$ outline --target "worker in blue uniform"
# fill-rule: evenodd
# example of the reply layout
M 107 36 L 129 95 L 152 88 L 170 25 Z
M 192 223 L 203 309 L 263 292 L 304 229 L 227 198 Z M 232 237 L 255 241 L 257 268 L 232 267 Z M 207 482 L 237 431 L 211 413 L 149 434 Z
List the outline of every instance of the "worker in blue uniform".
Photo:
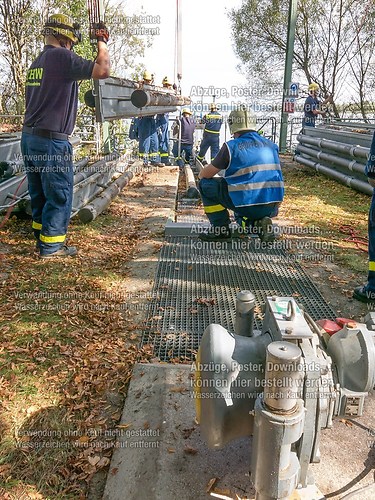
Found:
M 316 119 L 318 115 L 326 116 L 326 111 L 323 107 L 329 102 L 332 102 L 332 96 L 330 96 L 322 102 L 318 97 L 319 89 L 319 84 L 312 82 L 314 83 L 309 84 L 308 89 L 309 94 L 305 101 L 304 108 L 304 113 L 303 124 L 302 122 L 303 127 L 315 127 Z
M 210 222 L 211 226 L 207 232 L 198 236 L 204 241 L 226 241 L 231 238 L 230 221 L 228 209 L 233 211 L 237 216 L 246 217 L 254 232 L 265 242 L 273 241 L 275 237 L 273 230 L 271 217 L 277 215 L 279 204 L 283 201 L 284 191 L 283 179 L 276 145 L 256 132 L 256 117 L 243 108 L 230 112 L 228 121 L 231 133 L 234 138 L 224 144 L 213 161 L 202 169 L 199 175 L 200 180 L 199 187 L 205 212 Z M 225 174 L 219 177 L 214 177 L 221 169 Z
M 222 117 L 218 111 L 215 103 L 210 104 L 210 113 L 206 114 L 203 118 L 203 122 L 205 126 L 199 152 L 197 157 L 203 164 L 206 163 L 204 158 L 209 148 L 210 148 L 211 162 L 215 157 L 219 151 L 220 147 L 220 130 L 223 122 Z
M 369 259 L 368 268 L 368 279 L 367 283 L 354 289 L 353 298 L 366 303 L 375 303 L 375 190 L 374 190 L 370 206 L 368 217 L 368 255 Z M 374 133 L 365 171 L 370 185 L 375 188 L 375 133 Z
M 151 165 L 160 166 L 159 143 L 157 131 L 157 127 L 155 115 L 150 116 L 143 116 L 138 118 L 137 128 L 139 144 L 139 159 L 142 160 L 145 166 Z M 139 85 L 153 85 L 153 75 L 147 69 L 143 74 L 143 80 Z
M 138 134 L 138 125 L 139 119 L 137 118 L 133 118 L 131 121 L 131 123 L 129 129 L 129 139 L 133 140 L 137 140 L 139 139 Z
M 189 163 L 193 158 L 192 154 L 194 141 L 194 135 L 196 124 L 191 111 L 186 108 L 182 110 L 182 115 L 180 119 L 175 124 L 173 128 L 174 140 L 173 150 L 173 154 L 176 159 L 178 165 L 181 170 L 184 166 L 184 162 Z M 180 133 L 181 143 L 180 154 L 178 153 L 179 145 L 179 135 Z M 179 129 L 181 125 L 181 135 Z
M 165 165 L 170 165 L 169 157 L 170 151 L 169 143 L 170 139 L 169 128 L 169 116 L 168 112 L 163 114 L 157 114 L 156 122 L 158 133 L 159 147 L 160 161 Z M 173 85 L 169 80 L 167 76 L 163 78 L 162 84 L 163 88 L 172 89 Z
M 79 27 L 70 17 L 63 14 L 53 14 L 44 25 L 45 44 L 44 49 L 33 62 L 26 76 L 26 109 L 21 140 L 21 146 L 28 182 L 33 220 L 32 224 L 41 258 L 76 256 L 77 248 L 65 244 L 67 229 L 71 215 L 73 194 L 73 174 L 72 147 L 68 139 L 74 128 L 77 113 L 78 97 L 78 85 L 76 81 L 90 79 L 103 79 L 108 77 L 110 72 L 110 61 L 106 44 L 109 36 L 106 28 L 101 22 L 92 27 L 92 36 L 98 39 L 98 54 L 95 62 L 81 58 L 72 51 L 73 47 L 81 38 Z
M 139 150 L 139 158 L 143 161 L 144 165 L 153 165 L 160 166 L 159 145 L 155 115 L 150 116 L 143 116 L 138 118 L 138 128 Z

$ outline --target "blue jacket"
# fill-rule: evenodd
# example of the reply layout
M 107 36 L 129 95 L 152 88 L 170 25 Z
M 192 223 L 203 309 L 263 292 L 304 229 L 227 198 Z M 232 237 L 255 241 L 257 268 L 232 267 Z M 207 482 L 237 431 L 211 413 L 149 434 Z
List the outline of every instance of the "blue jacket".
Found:
M 190 116 L 183 116 L 180 118 L 181 128 L 181 144 L 185 144 L 192 145 L 194 142 L 194 133 L 196 124 L 194 119 Z M 177 121 L 173 129 L 174 133 L 176 134 L 176 138 L 178 138 L 178 127 L 179 125 Z
M 254 131 L 249 131 L 234 139 L 227 142 L 230 156 L 229 164 L 225 171 L 225 178 L 228 184 L 228 193 L 235 206 L 239 207 L 273 203 L 279 202 L 283 201 L 284 191 L 283 179 L 278 156 L 278 148 L 274 143 L 263 137 Z
M 315 125 L 316 117 L 316 116 L 313 112 L 313 111 L 318 110 L 320 105 L 320 101 L 315 97 L 311 95 L 309 95 L 306 99 L 304 106 L 304 119 L 306 124 L 311 125 Z
M 221 126 L 223 121 L 221 115 L 217 112 L 213 112 L 209 113 L 203 117 L 203 123 L 205 123 L 205 127 L 204 132 L 206 133 L 215 134 L 219 134 Z

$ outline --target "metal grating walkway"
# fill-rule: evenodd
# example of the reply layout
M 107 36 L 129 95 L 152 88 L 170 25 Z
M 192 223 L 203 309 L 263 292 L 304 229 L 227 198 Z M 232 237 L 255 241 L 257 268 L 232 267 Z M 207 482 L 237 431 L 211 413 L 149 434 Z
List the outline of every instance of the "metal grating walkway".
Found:
M 186 237 L 167 237 L 161 252 L 152 296 L 155 297 L 151 303 L 141 345 L 152 344 L 155 356 L 162 361 L 189 361 L 193 359 L 197 351 L 201 337 L 206 327 L 211 323 L 217 323 L 234 332 L 236 293 L 241 290 L 250 290 L 255 294 L 258 306 L 256 310 L 254 328 L 261 329 L 262 315 L 260 306 L 264 304 L 266 295 L 293 296 L 314 319 L 325 318 L 334 319 L 336 315 L 298 263 L 291 254 L 287 254 L 284 250 L 259 248 L 259 238 L 239 239 L 226 243 L 204 243 L 196 238 Z

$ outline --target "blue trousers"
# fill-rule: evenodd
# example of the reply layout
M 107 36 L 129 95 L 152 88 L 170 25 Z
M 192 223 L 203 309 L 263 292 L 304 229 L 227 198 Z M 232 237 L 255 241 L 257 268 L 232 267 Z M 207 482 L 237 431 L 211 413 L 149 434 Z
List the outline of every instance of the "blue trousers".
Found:
M 165 164 L 169 165 L 169 156 L 170 150 L 169 143 L 170 139 L 169 128 L 169 113 L 163 114 L 158 114 L 156 119 L 156 123 L 158 134 L 160 161 Z
M 72 147 L 69 142 L 41 137 L 23 132 L 21 140 L 21 146 L 28 182 L 29 192 L 31 200 L 32 216 L 33 220 L 32 225 L 41 254 L 47 254 L 52 253 L 61 248 L 64 243 L 72 209 L 73 187 L 73 172 Z
M 160 158 L 161 162 L 166 164 L 169 163 L 169 135 L 168 122 L 164 123 L 159 126 L 159 150 Z
M 368 276 L 368 283 L 366 287 L 369 291 L 375 292 L 375 190 L 371 202 L 368 218 L 368 237 L 369 241 L 368 246 L 369 267 Z
M 153 116 L 148 116 L 139 119 L 138 126 L 139 148 L 139 155 L 141 159 L 146 162 L 151 161 L 160 162 L 159 149 L 159 144 L 155 120 Z
M 173 147 L 172 155 L 177 159 L 177 164 L 181 169 L 184 165 L 182 154 L 185 153 L 185 163 L 189 163 L 192 158 L 192 153 L 193 145 L 191 144 L 185 144 L 181 143 L 181 149 L 180 156 L 178 156 L 178 141 L 175 141 Z
M 208 149 L 210 148 L 211 157 L 211 161 L 213 160 L 219 151 L 220 138 L 220 134 L 207 133 L 204 133 L 199 152 L 197 156 L 199 160 L 203 160 L 205 156 Z
M 302 123 L 302 127 L 315 127 L 315 119 L 313 119 L 309 117 L 304 117 Z
M 201 179 L 199 183 L 199 187 L 205 212 L 212 226 L 217 227 L 229 226 L 230 220 L 228 209 L 232 210 L 235 214 L 237 222 L 239 218 L 245 218 L 250 226 L 255 221 L 267 217 L 271 217 L 277 215 L 278 211 L 278 203 L 274 203 L 263 205 L 256 205 L 244 207 L 235 207 L 228 193 L 228 184 L 222 176 L 221 178 Z

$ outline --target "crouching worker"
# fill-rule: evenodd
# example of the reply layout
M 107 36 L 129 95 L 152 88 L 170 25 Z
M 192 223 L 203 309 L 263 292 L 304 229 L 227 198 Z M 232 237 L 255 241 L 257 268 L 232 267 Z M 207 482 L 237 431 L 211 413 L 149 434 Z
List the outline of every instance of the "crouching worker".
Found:
M 276 145 L 256 132 L 256 117 L 245 109 L 240 109 L 231 112 L 228 119 L 230 131 L 234 138 L 223 145 L 219 152 L 209 165 L 205 166 L 200 173 L 199 189 L 201 194 L 205 212 L 210 221 L 211 226 L 207 232 L 198 236 L 204 241 L 225 241 L 231 238 L 229 213 L 228 208 L 235 213 L 237 221 L 241 217 L 253 232 L 257 233 L 263 242 L 269 242 L 275 239 L 271 217 L 277 215 L 279 204 L 283 201 L 284 191 L 283 179 L 278 156 L 278 149 Z M 225 175 L 219 177 L 213 177 L 222 169 Z

